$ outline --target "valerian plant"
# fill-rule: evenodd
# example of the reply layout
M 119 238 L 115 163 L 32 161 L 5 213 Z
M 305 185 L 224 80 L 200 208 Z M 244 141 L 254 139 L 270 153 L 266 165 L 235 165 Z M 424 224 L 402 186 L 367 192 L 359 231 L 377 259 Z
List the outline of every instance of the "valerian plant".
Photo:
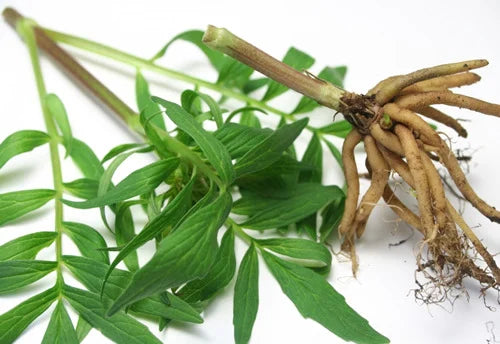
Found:
M 340 187 L 322 185 L 323 142 L 338 160 L 341 154 L 328 139 L 329 135 L 345 137 L 352 127 L 346 120 L 319 128 L 308 126 L 308 118 L 296 119 L 295 114 L 306 114 L 320 105 L 304 96 L 290 114 L 267 104 L 289 88 L 267 78 L 251 78 L 253 69 L 206 46 L 202 41 L 203 31 L 192 30 L 177 35 L 148 61 L 96 43 L 45 29 L 11 9 L 6 9 L 3 16 L 16 29 L 29 51 L 47 132 L 27 130 L 11 134 L 0 145 L 1 166 L 17 155 L 43 145 L 49 144 L 54 184 L 52 189 L 29 190 L 0 194 L 0 222 L 4 225 L 52 201 L 55 208 L 54 232 L 39 232 L 18 238 L 3 245 L 0 251 L 0 287 L 3 293 L 13 293 L 55 271 L 57 275 L 55 286 L 28 299 L 0 316 L 0 343 L 12 343 L 39 316 L 56 302 L 43 342 L 79 343 L 93 328 L 117 343 L 160 343 L 139 319 L 154 320 L 163 331 L 171 321 L 201 323 L 204 306 L 234 279 L 234 336 L 236 344 L 249 342 L 259 303 L 259 254 L 285 293 L 304 317 L 312 318 L 343 339 L 358 343 L 387 343 L 388 339 L 373 329 L 363 317 L 356 313 L 324 278 L 330 269 L 332 256 L 325 244 L 340 222 L 345 196 Z M 113 147 L 100 161 L 85 142 L 73 137 L 65 107 L 57 95 L 47 92 L 39 62 L 39 50 L 45 52 L 119 116 L 144 140 Z M 59 46 L 56 41 L 68 43 L 137 66 L 136 81 L 137 112 L 131 109 Z M 218 72 L 218 81 L 211 83 L 155 64 L 178 39 L 197 45 Z M 195 87 L 181 93 L 179 103 L 152 96 L 142 72 L 145 68 L 190 83 Z M 98 231 L 85 224 L 73 222 L 63 216 L 63 208 L 99 209 L 103 224 L 113 234 L 115 242 L 109 245 Z M 117 183 L 112 182 L 115 172 L 131 155 L 154 153 L 158 160 L 134 171 Z M 315 59 L 298 49 L 290 48 L 282 61 L 297 69 L 310 69 Z M 63 180 L 60 146 L 81 171 L 82 177 L 72 181 Z M 324 68 L 319 76 L 341 87 L 346 67 Z M 156 242 L 156 252 L 146 264 L 138 265 L 137 249 L 150 241 Z M 298 159 L 293 143 L 305 129 L 313 134 L 304 155 Z M 235 236 L 248 243 L 248 249 L 238 269 L 234 249 Z M 263 128 L 258 117 L 269 113 L 282 116 L 277 128 Z M 77 246 L 81 256 L 65 256 L 61 238 L 66 234 Z M 56 252 L 55 261 L 36 260 L 37 253 L 52 244 Z M 135 211 L 147 214 L 148 222 L 136 232 Z M 227 99 L 242 100 L 243 106 L 230 112 L 224 108 Z M 86 288 L 71 286 L 64 278 L 63 267 Z M 68 306 L 79 315 L 76 329 L 68 314 Z M 264 99 L 258 100 L 248 94 L 265 87 Z M 218 100 L 202 92 L 202 87 L 218 92 L 222 97 Z M 164 115 L 176 126 L 166 127 Z M 109 251 L 119 251 L 114 259 L 110 259 Z M 273 233 L 264 237 L 255 231 Z M 122 261 L 127 270 L 117 268 Z

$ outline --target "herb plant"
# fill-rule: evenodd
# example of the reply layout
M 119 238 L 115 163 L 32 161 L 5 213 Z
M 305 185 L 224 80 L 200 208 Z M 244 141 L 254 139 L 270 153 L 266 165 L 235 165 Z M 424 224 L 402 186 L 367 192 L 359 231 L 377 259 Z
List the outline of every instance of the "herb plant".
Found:
M 388 339 L 370 327 L 367 321 L 354 311 L 326 280 L 332 257 L 325 243 L 336 229 L 343 211 L 345 195 L 340 187 L 321 185 L 323 142 L 340 163 L 340 154 L 328 138 L 329 134 L 344 137 L 352 128 L 348 122 L 342 121 L 319 128 L 309 127 L 307 118 L 297 119 L 295 115 L 308 113 L 320 105 L 308 97 L 302 98 L 291 114 L 269 106 L 268 101 L 286 92 L 289 88 L 267 78 L 252 78 L 253 69 L 204 45 L 201 31 L 187 31 L 173 38 L 152 59 L 146 60 L 96 43 L 43 28 L 11 9 L 6 9 L 3 16 L 18 31 L 29 51 L 47 131 L 21 131 L 8 136 L 0 145 L 0 167 L 16 156 L 45 144 L 49 144 L 54 182 L 53 189 L 26 190 L 0 194 L 0 224 L 4 225 L 52 201 L 55 209 L 54 232 L 37 232 L 6 243 L 0 249 L 0 289 L 4 293 L 15 292 L 54 271 L 57 275 L 55 286 L 32 297 L 0 316 L 0 343 L 12 343 L 41 314 L 56 302 L 43 342 L 79 343 L 94 328 L 116 343 L 157 343 L 161 342 L 138 320 L 144 318 L 156 321 L 162 330 L 172 321 L 202 323 L 201 313 L 208 302 L 235 277 L 233 320 L 235 343 L 249 342 L 258 309 L 260 255 L 284 292 L 304 317 L 312 318 L 344 340 L 359 343 L 387 343 Z M 126 122 L 144 140 L 114 147 L 100 161 L 85 142 L 73 137 L 67 113 L 60 99 L 46 90 L 38 55 L 42 49 Z M 138 113 L 132 110 L 55 43 L 71 44 L 135 66 Z M 158 66 L 154 61 L 163 55 L 175 40 L 185 40 L 198 46 L 218 72 L 218 81 L 213 83 Z M 195 88 L 182 92 L 179 104 L 150 94 L 142 68 L 191 83 Z M 65 206 L 80 209 L 99 208 L 104 226 L 113 233 L 115 244 L 108 245 L 99 232 L 85 224 L 72 222 L 62 214 Z M 133 154 L 151 154 L 157 155 L 158 160 L 132 172 L 115 185 L 112 181 L 113 175 L 123 162 Z M 315 60 L 298 49 L 290 48 L 283 61 L 294 68 L 307 70 Z M 61 165 L 60 147 L 82 172 L 82 178 L 65 182 Z M 326 67 L 318 76 L 341 88 L 346 67 Z M 152 239 L 156 244 L 156 252 L 146 264 L 139 266 L 136 250 Z M 304 155 L 298 159 L 293 143 L 303 130 L 312 131 L 312 137 Z M 259 119 L 263 112 L 282 116 L 277 128 L 262 128 Z M 81 256 L 65 256 L 61 236 L 66 235 L 78 246 Z M 247 243 L 248 249 L 238 268 L 234 252 L 235 236 Z M 55 262 L 35 259 L 39 251 L 52 245 L 56 252 Z M 150 220 L 136 233 L 134 211 L 143 211 Z M 77 288 L 64 281 L 63 266 L 86 288 Z M 241 100 L 244 106 L 231 112 L 225 109 L 227 99 Z M 76 328 L 67 314 L 68 305 L 80 315 Z M 259 101 L 248 94 L 260 88 L 266 88 L 264 98 Z M 217 101 L 199 89 L 205 87 L 221 94 Z M 108 219 L 106 208 L 114 213 L 114 223 Z M 163 115 L 168 117 L 175 127 L 167 127 Z M 110 259 L 109 251 L 119 251 L 114 259 Z M 122 261 L 127 270 L 116 268 Z

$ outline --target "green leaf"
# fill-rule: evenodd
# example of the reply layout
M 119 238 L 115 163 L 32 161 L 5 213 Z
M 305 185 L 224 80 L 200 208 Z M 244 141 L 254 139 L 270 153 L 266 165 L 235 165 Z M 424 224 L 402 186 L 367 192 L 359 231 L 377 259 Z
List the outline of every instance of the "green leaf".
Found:
M 156 295 L 150 297 L 139 301 L 130 306 L 130 310 L 143 315 L 154 316 L 158 316 L 174 320 L 191 322 L 196 323 L 202 323 L 203 321 L 198 312 L 187 303 L 171 293 L 167 293 L 170 301 L 168 305 L 161 301 L 160 296 Z M 98 293 L 101 289 L 102 281 L 109 267 L 108 265 L 86 258 L 74 256 L 64 256 L 63 259 L 68 268 L 82 284 L 92 292 Z M 115 269 L 109 277 L 109 284 L 104 290 L 104 297 L 113 300 L 121 294 L 129 283 L 132 277 L 132 273 L 119 269 Z
M 42 344 L 78 344 L 80 343 L 70 318 L 64 306 L 62 301 L 60 300 L 52 314 L 49 324 L 42 341 Z
M 89 323 L 80 316 L 79 315 L 76 330 L 77 337 L 80 343 L 83 341 L 90 331 L 91 331 L 92 327 Z
M 217 250 L 217 232 L 228 216 L 232 202 L 230 194 L 226 192 L 218 197 L 215 201 L 195 212 L 188 218 L 171 234 L 162 241 L 152 259 L 134 274 L 132 281 L 123 294 L 113 304 L 108 313 L 113 314 L 123 307 L 146 297 L 183 284 L 192 280 L 204 277 L 210 269 L 215 259 Z
M 241 157 L 267 138 L 274 132 L 270 129 L 262 129 L 239 124 L 233 123 L 227 123 L 214 132 L 214 136 L 226 147 L 232 159 L 237 159 Z
M 48 308 L 55 301 L 59 294 L 57 288 L 52 288 L 47 290 L 28 299 L 0 316 L 0 343 L 11 343 L 15 341 L 28 326 L 30 324 Z
M 320 234 L 320 242 L 323 243 L 329 238 L 332 233 L 336 231 L 343 215 L 345 203 L 345 196 L 341 198 L 333 201 L 324 208 L 321 215 L 323 220 L 321 226 L 319 230 Z
M 183 299 L 190 303 L 207 300 L 220 290 L 227 286 L 234 276 L 236 265 L 236 261 L 234 249 L 234 235 L 233 230 L 228 229 L 221 240 L 221 244 L 216 257 L 215 262 L 208 273 L 204 278 L 192 281 L 186 284 L 177 294 Z
M 12 260 L 0 262 L 0 293 L 7 293 L 28 285 L 40 279 L 57 268 L 57 262 L 32 260 Z
M 254 113 L 253 111 L 246 111 L 241 114 L 240 120 L 239 124 L 244 125 L 256 128 L 261 128 L 262 126 L 259 119 Z
M 356 343 L 363 344 L 389 343 L 388 339 L 370 327 L 369 323 L 352 309 L 345 301 L 344 297 L 341 295 L 320 275 L 311 270 L 289 262 L 284 261 L 265 251 L 261 251 L 263 257 L 269 269 L 280 285 L 282 290 L 295 305 L 303 317 L 313 319 L 338 336 L 347 341 L 352 341 Z
M 28 213 L 41 207 L 54 198 L 56 194 L 54 190 L 42 189 L 35 189 L 31 190 L 24 190 L 0 194 L 0 225 L 1 225 L 18 218 Z
M 339 87 L 343 88 L 343 83 L 344 79 L 347 69 L 345 66 L 340 66 L 338 67 L 326 67 L 319 73 L 318 78 L 329 82 Z M 308 97 L 303 96 L 296 107 L 291 113 L 292 114 L 308 113 L 312 111 L 320 105 L 314 100 Z
M 108 247 L 105 240 L 100 233 L 90 226 L 84 224 L 73 222 L 63 222 L 63 230 L 72 240 L 76 245 L 83 256 L 98 261 L 109 264 L 109 259 L 108 252 L 102 249 Z
M 255 111 L 259 112 L 265 115 L 267 115 L 267 112 L 260 108 L 252 106 L 244 106 L 233 111 L 229 114 L 225 121 L 226 124 L 230 123 L 231 121 L 237 114 L 242 113 L 250 112 Z
M 305 53 L 293 47 L 291 47 L 286 54 L 283 60 L 284 63 L 295 69 L 300 71 L 305 70 L 309 68 L 313 65 L 315 61 L 312 57 Z M 280 95 L 289 89 L 287 87 L 275 81 L 271 80 L 268 87 L 266 92 L 262 100 L 266 102 Z
M 259 144 L 249 151 L 235 164 L 234 168 L 238 177 L 261 170 L 270 165 L 279 159 L 283 153 L 293 142 L 296 139 L 307 124 L 308 120 L 309 119 L 305 118 L 288 125 L 283 126 L 272 133 L 269 137 L 265 139 Z
M 321 271 L 325 272 L 330 269 L 332 256 L 329 250 L 324 246 L 313 241 L 304 239 L 292 238 L 274 238 L 272 239 L 264 239 L 256 241 L 259 246 L 288 257 L 295 258 L 297 263 L 303 266 L 317 268 L 322 268 Z
M 238 61 L 231 58 L 227 60 L 219 71 L 219 75 L 218 77 L 217 84 L 223 85 L 229 88 L 233 88 L 234 87 L 240 89 L 247 83 L 254 70 L 250 67 Z
M 69 154 L 73 161 L 84 175 L 84 177 L 96 180 L 99 180 L 101 175 L 105 171 L 100 161 L 90 147 L 83 142 L 75 138 L 74 137 L 71 146 L 72 148 Z
M 301 161 L 305 164 L 313 167 L 313 170 L 305 170 L 300 172 L 299 181 L 302 182 L 310 182 L 321 183 L 322 181 L 323 159 L 321 143 L 318 134 L 313 134 Z
M 27 260 L 34 259 L 40 250 L 51 245 L 57 236 L 57 232 L 37 232 L 20 237 L 10 241 L 1 246 L 0 247 L 0 261 L 13 260 Z
M 324 186 L 320 184 L 312 183 L 305 183 L 303 184 L 297 184 L 295 193 L 292 197 L 282 200 L 275 200 L 269 203 L 265 209 L 260 208 L 248 219 L 240 225 L 245 228 L 260 230 L 275 228 L 288 225 L 296 222 L 316 212 L 327 204 L 333 200 L 343 197 L 343 192 L 336 186 Z
M 40 146 L 50 141 L 50 136 L 45 133 L 40 131 L 30 130 L 22 130 L 14 133 L 8 136 L 0 145 L 0 168 L 4 166 L 11 158 L 22 153 L 28 152 L 39 146 Z
M 105 336 L 117 343 L 130 344 L 161 344 L 161 342 L 149 331 L 147 327 L 123 312 L 118 313 L 111 317 L 105 316 L 105 307 L 101 301 L 99 295 L 65 285 L 63 291 L 65 296 L 71 305 L 84 319 Z
M 269 83 L 269 79 L 264 77 L 261 78 L 253 79 L 245 83 L 242 90 L 244 94 L 248 94 L 253 92 L 265 86 Z
M 115 237 L 116 241 L 119 246 L 124 246 L 128 244 L 135 236 L 135 226 L 133 216 L 130 210 L 130 205 L 136 204 L 136 201 L 127 201 L 119 204 L 116 210 L 115 221 Z M 139 267 L 137 252 L 132 252 L 124 258 L 124 262 L 127 267 L 130 271 L 136 271 Z
M 242 259 L 239 269 L 234 291 L 234 297 L 233 320 L 235 344 L 242 344 L 248 343 L 256 317 L 258 310 L 259 301 L 258 280 L 259 275 L 258 256 L 254 244 L 252 244 Z
M 335 159 L 341 168 L 342 170 L 343 168 L 343 166 L 342 155 L 338 148 L 332 143 L 328 140 L 324 140 L 324 141 Z
M 190 181 L 172 201 L 168 203 L 158 216 L 146 224 L 144 228 L 131 240 L 120 251 L 110 266 L 108 271 L 104 279 L 104 284 L 112 270 L 126 257 L 148 241 L 153 239 L 164 231 L 172 228 L 178 223 L 191 206 L 191 198 L 192 190 L 195 179 L 193 177 Z
M 49 112 L 54 119 L 62 135 L 64 143 L 66 147 L 66 157 L 71 152 L 73 139 L 71 127 L 68 118 L 66 110 L 62 102 L 58 96 L 51 93 L 44 96 L 44 102 Z
M 142 74 L 139 69 L 137 69 L 136 76 L 135 84 L 136 100 L 139 113 L 144 112 L 146 117 L 151 121 L 151 123 L 163 130 L 166 129 L 164 121 L 159 106 L 151 100 L 151 96 L 149 88 L 149 84 Z
M 89 199 L 96 198 L 97 196 L 99 182 L 95 180 L 87 178 L 81 178 L 67 183 L 63 183 L 65 190 L 74 196 L 84 199 Z
M 167 101 L 157 97 L 152 97 L 153 101 L 157 102 L 166 109 L 166 112 L 170 119 L 182 130 L 192 137 L 203 152 L 208 160 L 217 172 L 223 183 L 230 185 L 234 178 L 234 172 L 231 161 L 231 158 L 225 147 L 211 134 L 204 130 L 202 126 L 185 110 L 177 104 Z
M 115 147 L 110 150 L 104 157 L 101 162 L 103 164 L 107 161 L 115 157 L 120 154 L 135 148 L 142 148 L 146 145 L 139 143 L 130 143 L 126 144 L 122 144 Z
M 209 108 L 214 120 L 216 123 L 219 129 L 223 124 L 222 112 L 217 102 L 213 98 L 206 94 L 199 92 L 191 90 L 186 90 L 182 93 L 183 98 L 188 97 L 192 103 L 197 97 L 207 104 Z
M 202 42 L 202 38 L 205 32 L 198 30 L 189 30 L 181 33 L 177 35 L 168 42 L 151 60 L 152 62 L 160 58 L 164 55 L 171 44 L 178 40 L 183 40 L 191 43 L 198 47 L 202 52 L 206 55 L 210 62 L 217 71 L 220 71 L 228 59 L 225 55 L 221 53 L 209 48 Z
M 352 129 L 352 125 L 347 121 L 345 120 L 341 120 L 320 128 L 318 128 L 318 131 L 324 134 L 327 134 L 336 136 L 341 138 L 345 138 L 349 133 Z
M 61 200 L 66 204 L 75 208 L 86 209 L 113 204 L 126 200 L 135 196 L 147 193 L 153 190 L 175 170 L 179 163 L 179 159 L 175 158 L 169 158 L 169 159 L 157 161 L 133 172 L 123 179 L 116 187 L 109 190 L 101 196 L 84 202 L 75 202 L 67 200 Z

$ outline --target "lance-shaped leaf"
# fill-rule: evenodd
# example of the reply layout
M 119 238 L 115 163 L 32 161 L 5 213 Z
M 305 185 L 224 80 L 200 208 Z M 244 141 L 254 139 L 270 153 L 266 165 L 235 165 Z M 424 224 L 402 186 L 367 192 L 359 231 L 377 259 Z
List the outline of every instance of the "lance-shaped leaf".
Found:
M 92 325 L 91 325 L 84 319 L 80 316 L 79 316 L 76 328 L 76 331 L 77 337 L 80 343 L 83 341 L 83 340 L 88 334 L 92 329 Z
M 81 178 L 67 183 L 63 183 L 65 190 L 72 195 L 84 199 L 91 199 L 97 197 L 99 182 L 95 180 L 87 178 Z
M 78 344 L 80 343 L 77 337 L 77 335 L 70 318 L 66 310 L 62 301 L 60 300 L 52 314 L 50 321 L 42 341 L 42 344 Z
M 172 201 L 168 203 L 166 207 L 162 210 L 160 214 L 150 221 L 146 225 L 139 233 L 122 248 L 110 266 L 104 278 L 103 288 L 110 273 L 123 259 L 150 240 L 154 239 L 158 235 L 168 228 L 173 228 L 181 219 L 191 206 L 191 197 L 193 185 L 195 179 L 193 177 L 190 181 Z
M 237 159 L 241 157 L 271 135 L 274 132 L 270 129 L 261 129 L 243 125 L 234 123 L 226 123 L 213 134 L 227 149 L 232 159 Z
M 180 225 L 173 233 L 162 240 L 153 258 L 134 274 L 132 281 L 124 292 L 111 307 L 108 313 L 113 314 L 123 307 L 136 301 L 163 291 L 167 289 L 179 286 L 192 280 L 204 277 L 208 272 L 215 259 L 217 251 L 217 232 L 228 216 L 232 202 L 231 195 L 227 192 L 222 194 L 213 202 L 195 212 Z
M 14 133 L 8 136 L 0 145 L 0 168 L 12 158 L 17 155 L 30 151 L 37 147 L 42 145 L 50 141 L 50 136 L 45 133 L 40 131 L 30 130 L 22 130 Z
M 128 244 L 135 236 L 135 226 L 133 216 L 129 206 L 131 206 L 143 201 L 139 200 L 137 201 L 133 200 L 121 203 L 120 203 L 116 209 L 115 222 L 115 235 L 116 241 L 118 246 L 124 246 Z M 138 257 L 137 252 L 132 252 L 123 259 L 125 264 L 130 271 L 136 271 L 139 267 Z
M 216 123 L 219 129 L 223 124 L 222 112 L 217 102 L 211 97 L 209 95 L 191 90 L 187 90 L 183 92 L 183 97 L 188 97 L 193 102 L 197 97 L 207 104 L 213 117 L 213 118 Z
M 247 82 L 254 71 L 252 68 L 238 61 L 231 58 L 232 59 L 228 59 L 219 72 L 217 83 L 225 86 L 229 88 L 235 87 L 241 89 Z
M 259 302 L 258 279 L 259 275 L 258 256 L 254 244 L 252 244 L 241 261 L 235 286 L 234 294 L 233 319 L 235 344 L 244 344 L 248 343 L 257 314 Z
M 142 315 L 153 316 L 158 316 L 174 320 L 191 322 L 196 323 L 202 323 L 203 321 L 198 312 L 186 302 L 171 293 L 167 293 L 169 304 L 164 303 L 157 294 L 139 301 L 130 306 L 130 310 Z M 108 269 L 108 265 L 85 258 L 74 256 L 64 256 L 63 258 L 65 265 L 85 287 L 92 292 L 98 293 L 101 289 L 101 285 L 105 274 Z M 103 296 L 112 300 L 119 296 L 130 282 L 133 273 L 119 269 L 115 269 L 110 276 L 108 284 L 104 291 Z
M 305 118 L 288 125 L 285 125 L 278 129 L 259 144 L 245 154 L 235 165 L 235 170 L 238 177 L 251 173 L 259 171 L 270 165 L 279 159 L 283 153 L 294 141 L 296 139 L 307 124 L 308 120 L 309 119 Z
M 294 238 L 274 238 L 272 239 L 268 239 L 256 240 L 259 246 L 288 257 L 295 258 L 297 263 L 304 266 L 316 268 L 322 268 L 321 272 L 328 271 L 331 265 L 331 253 L 325 246 L 310 240 Z
M 338 148 L 331 142 L 328 140 L 324 140 L 324 141 L 335 159 L 339 165 L 342 170 L 343 168 L 343 166 L 342 155 Z
M 221 179 L 226 185 L 230 185 L 234 178 L 234 172 L 230 156 L 223 144 L 214 137 L 213 134 L 207 132 L 203 128 L 185 109 L 176 104 L 157 97 L 152 97 L 153 101 L 157 102 L 166 109 L 166 112 L 170 119 L 182 130 L 192 137 L 216 171 Z
M 293 47 L 291 47 L 287 52 L 283 60 L 284 63 L 299 71 L 305 70 L 309 68 L 313 65 L 315 61 L 312 57 L 305 53 Z M 288 90 L 287 87 L 273 80 L 270 80 L 268 88 L 262 100 L 264 101 L 268 101 L 280 95 Z
M 0 262 L 0 293 L 5 293 L 10 292 L 30 284 L 40 279 L 57 268 L 57 262 L 32 260 L 12 260 Z
M 314 213 L 332 201 L 339 198 L 343 197 L 343 192 L 336 186 L 324 186 L 320 184 L 312 183 L 305 183 L 296 185 L 295 193 L 290 198 L 282 200 L 278 199 L 273 202 L 269 202 L 267 208 L 257 212 L 241 224 L 241 226 L 250 229 L 255 229 L 259 230 L 276 228 L 294 223 Z
M 369 325 L 368 321 L 355 312 L 345 301 L 344 297 L 337 292 L 333 288 L 322 276 L 311 270 L 295 264 L 280 259 L 265 251 L 261 251 L 265 261 L 269 269 L 280 285 L 282 290 L 295 305 L 303 317 L 313 319 L 344 340 L 362 344 L 368 344 L 389 343 L 389 340 L 375 330 Z
M 207 275 L 204 278 L 192 281 L 186 284 L 177 294 L 183 299 L 191 303 L 206 300 L 210 298 L 217 292 L 227 286 L 232 279 L 233 278 L 236 266 L 236 261 L 234 249 L 234 235 L 233 230 L 228 229 L 221 240 L 221 244 L 216 257 L 215 261 Z
M 0 343 L 12 343 L 21 335 L 23 331 L 55 301 L 59 294 L 57 288 L 54 287 L 30 298 L 0 316 Z
M 77 166 L 86 178 L 94 179 L 95 180 L 99 180 L 101 176 L 104 171 L 104 169 L 100 161 L 90 147 L 83 142 L 75 138 L 74 137 L 71 146 L 71 150 L 69 154 L 73 161 Z
M 325 134 L 333 135 L 341 138 L 345 138 L 347 135 L 352 130 L 352 126 L 349 122 L 345 120 L 340 120 L 342 121 L 338 121 L 317 129 L 322 133 Z
M 51 231 L 53 232 L 39 232 L 30 234 L 17 238 L 6 243 L 0 247 L 0 261 L 15 260 L 27 260 L 34 259 L 40 250 L 51 245 L 57 236 L 57 232 Z
M 149 88 L 149 84 L 142 74 L 138 68 L 136 75 L 136 80 L 135 85 L 137 108 L 138 106 L 139 113 L 144 112 L 145 117 L 151 121 L 151 123 L 155 125 L 161 129 L 165 130 L 165 124 L 159 106 L 151 100 L 151 96 Z
M 129 143 L 127 144 L 122 144 L 115 147 L 110 150 L 104 157 L 101 162 L 103 164 L 107 161 L 115 157 L 120 154 L 135 148 L 141 148 L 145 147 L 145 145 L 140 143 Z
M 323 210 L 321 215 L 323 220 L 319 230 L 320 234 L 320 242 L 324 243 L 330 236 L 331 234 L 336 232 L 339 224 L 343 215 L 345 203 L 345 197 L 340 198 L 342 199 L 335 200 L 326 206 Z
M 155 337 L 148 329 L 147 327 L 123 312 L 120 312 L 111 317 L 105 315 L 105 307 L 98 294 L 86 291 L 65 285 L 63 291 L 64 295 L 71 305 L 84 319 L 105 336 L 117 343 L 138 344 L 161 344 L 162 342 Z
M 0 194 L 0 225 L 1 225 L 20 217 L 36 209 L 40 208 L 55 197 L 55 191 L 46 189 L 35 189 L 33 190 L 24 190 Z
M 67 200 L 63 200 L 64 203 L 75 208 L 86 209 L 113 204 L 126 200 L 135 196 L 147 193 L 154 189 L 176 169 L 179 163 L 179 159 L 175 158 L 169 158 L 169 159 L 157 161 L 133 172 L 126 177 L 113 188 L 101 196 L 84 202 L 75 202 Z
M 71 127 L 68 118 L 65 107 L 60 99 L 57 95 L 53 94 L 47 94 L 44 99 L 45 104 L 49 112 L 54 119 L 56 123 L 59 128 L 62 135 L 64 144 L 66 147 L 66 156 L 68 156 L 71 151 L 73 140 Z
M 63 222 L 63 231 L 71 238 L 76 245 L 83 256 L 94 260 L 109 264 L 109 259 L 108 252 L 104 249 L 108 248 L 106 242 L 100 233 L 90 226 L 81 223 L 71 222 Z

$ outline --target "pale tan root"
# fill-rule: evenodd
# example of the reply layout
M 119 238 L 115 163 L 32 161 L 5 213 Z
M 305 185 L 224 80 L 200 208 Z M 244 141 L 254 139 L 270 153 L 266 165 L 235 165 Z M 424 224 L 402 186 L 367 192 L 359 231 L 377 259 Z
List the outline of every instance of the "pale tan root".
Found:
M 413 109 L 416 112 L 428 118 L 432 119 L 449 127 L 453 129 L 462 137 L 467 137 L 467 132 L 465 128 L 454 118 L 434 108 L 429 106 L 425 106 L 425 107 Z
M 467 109 L 489 115 L 500 117 L 500 105 L 486 102 L 475 98 L 449 92 L 428 92 L 426 93 L 414 94 L 398 97 L 395 102 L 401 107 L 411 109 L 417 109 L 434 104 L 440 104 L 454 106 Z
M 424 234 L 421 228 L 420 218 L 403 204 L 399 198 L 394 194 L 389 185 L 385 185 L 383 196 L 385 202 L 386 202 L 390 207 L 400 218 L 411 226 L 418 230 L 423 234 Z
M 424 230 L 426 239 L 430 238 L 435 232 L 435 225 L 432 211 L 430 191 L 426 173 L 421 158 L 420 151 L 413 135 L 409 129 L 402 125 L 398 124 L 395 128 L 396 135 L 398 136 L 403 147 L 413 180 L 415 185 L 414 186 L 417 196 L 417 200 L 421 217 L 422 229 Z
M 364 139 L 366 154 L 367 152 L 367 157 L 371 170 L 371 184 L 363 197 L 358 207 L 352 227 L 356 230 L 356 234 L 359 239 L 362 236 L 368 219 L 372 211 L 376 204 L 382 196 L 384 188 L 387 183 L 390 171 L 389 172 L 389 167 L 377 147 L 375 141 L 371 136 L 367 135 Z
M 414 93 L 418 93 L 434 91 L 444 91 L 449 88 L 459 87 L 472 84 L 480 81 L 481 77 L 474 73 L 466 72 L 462 73 L 442 76 L 418 82 L 407 87 L 401 90 L 398 94 L 398 96 Z
M 484 215 L 492 221 L 500 223 L 500 212 L 493 207 L 489 205 L 477 195 L 467 180 L 456 158 L 447 145 L 443 141 L 439 154 L 442 163 L 447 169 L 456 186 L 465 198 L 477 209 Z
M 382 81 L 379 85 L 375 86 L 377 93 L 370 93 L 368 95 L 375 94 L 377 103 L 383 105 L 390 101 L 393 98 L 403 89 L 417 82 L 441 76 L 459 73 L 469 71 L 469 70 L 482 67 L 489 63 L 485 60 L 474 60 L 470 61 L 467 61 L 449 64 L 446 64 L 423 69 L 404 75 L 392 78 L 386 81 Z
M 396 135 L 389 131 L 385 130 L 377 123 L 373 123 L 370 128 L 370 133 L 376 141 L 382 145 L 386 148 L 400 156 L 404 156 L 403 149 L 400 142 Z
M 431 126 L 420 117 L 412 111 L 410 110 L 399 107 L 398 104 L 390 103 L 385 105 L 383 109 L 385 114 L 386 112 L 393 121 L 401 123 L 410 128 L 416 133 L 417 137 L 422 136 L 425 138 L 426 143 L 435 146 L 439 147 L 441 143 L 441 139 L 437 133 L 433 130 Z

